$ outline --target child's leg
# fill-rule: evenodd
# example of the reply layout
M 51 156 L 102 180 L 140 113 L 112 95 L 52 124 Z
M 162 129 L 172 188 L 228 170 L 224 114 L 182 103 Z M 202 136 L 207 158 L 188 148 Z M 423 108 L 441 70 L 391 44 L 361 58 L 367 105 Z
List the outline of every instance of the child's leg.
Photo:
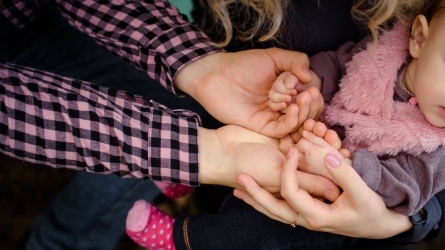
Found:
M 134 203 L 127 216 L 126 223 L 126 229 L 128 236 L 138 244 L 148 249 L 154 250 L 159 249 L 169 249 L 174 250 L 176 249 L 173 243 L 172 234 L 172 230 L 174 221 L 173 217 L 166 214 L 159 210 L 153 205 L 143 200 L 139 200 Z
M 194 189 L 193 187 L 187 186 L 181 184 L 164 182 L 157 181 L 153 181 L 156 186 L 160 189 L 163 194 L 172 199 L 175 199 L 186 195 L 192 192 Z
M 326 233 L 311 231 L 301 227 L 294 228 L 288 224 L 281 223 L 271 219 L 260 213 L 247 204 L 231 195 L 226 200 L 221 210 L 218 214 L 201 214 L 188 217 L 182 216 L 175 218 L 173 230 L 173 237 L 176 249 L 181 250 L 193 249 L 194 250 L 225 250 L 229 249 L 233 250 L 258 249 L 306 249 L 310 250 L 319 249 L 337 249 L 343 246 L 351 245 L 358 240 L 343 236 Z

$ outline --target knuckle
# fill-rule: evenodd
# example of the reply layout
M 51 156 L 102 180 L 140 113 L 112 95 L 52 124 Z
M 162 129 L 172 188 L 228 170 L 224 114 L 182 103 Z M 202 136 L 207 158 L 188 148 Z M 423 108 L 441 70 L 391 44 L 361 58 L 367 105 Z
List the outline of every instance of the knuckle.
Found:
M 320 220 L 312 218 L 308 218 L 307 221 L 308 225 L 312 228 L 316 230 L 322 230 L 323 228 L 323 226 Z
M 281 192 L 280 191 L 282 197 L 287 200 L 288 198 L 289 200 L 289 192 L 284 189 L 282 189 Z
M 300 53 L 299 55 L 301 60 L 304 61 L 309 61 L 309 58 L 307 54 L 305 53 Z
M 272 88 L 269 92 L 269 98 L 272 99 L 273 99 L 274 95 L 274 93 L 275 93 L 273 89 Z

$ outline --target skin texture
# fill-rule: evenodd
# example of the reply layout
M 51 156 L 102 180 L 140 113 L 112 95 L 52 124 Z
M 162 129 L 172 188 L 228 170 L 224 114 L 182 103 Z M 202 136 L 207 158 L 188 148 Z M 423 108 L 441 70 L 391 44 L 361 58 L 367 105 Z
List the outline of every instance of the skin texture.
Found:
M 296 102 L 287 107 L 285 114 L 272 110 L 269 106 L 269 92 L 277 76 L 286 71 L 291 71 L 303 84 L 312 81 L 309 69 L 309 61 L 306 55 L 302 53 L 273 48 L 262 50 L 251 50 L 234 53 L 218 53 L 206 56 L 188 64 L 180 70 L 174 80 L 175 86 L 191 96 L 196 100 L 214 117 L 225 124 L 237 125 L 270 137 L 279 138 L 295 132 L 307 118 L 316 119 L 320 114 L 323 100 L 318 91 L 306 91 L 297 96 Z
M 415 20 L 412 26 L 412 30 L 409 48 L 412 59 L 407 67 L 404 79 L 405 86 L 417 99 L 419 107 L 426 118 L 432 124 L 439 127 L 445 127 L 445 47 L 445 16 L 442 11 L 442 14 L 435 15 L 429 23 L 424 15 L 419 15 Z
M 241 188 L 236 181 L 236 175 L 243 173 L 250 174 L 270 192 L 278 193 L 280 189 L 280 177 L 281 167 L 285 158 L 278 148 L 280 140 L 272 139 L 295 134 L 305 120 L 318 118 L 324 105 L 323 99 L 319 91 L 315 88 L 308 89 L 299 93 L 295 102 L 286 109 L 286 114 L 272 110 L 268 106 L 269 98 L 268 93 L 277 76 L 285 71 L 292 72 L 302 82 L 308 82 L 312 80 L 308 65 L 309 61 L 306 55 L 302 53 L 273 48 L 264 50 L 252 50 L 233 53 L 217 53 L 203 57 L 188 64 L 179 71 L 174 80 L 175 86 L 195 99 L 212 115 L 221 122 L 234 125 L 226 126 L 214 131 L 199 128 L 199 148 L 200 166 L 199 177 L 201 183 L 222 185 Z M 339 190 L 331 182 L 324 178 L 300 172 L 299 176 L 305 177 L 302 181 L 311 192 L 323 194 L 326 189 L 332 190 L 329 198 L 333 199 Z
M 299 155 L 298 168 L 302 171 L 313 174 L 323 176 L 331 180 L 333 179 L 328 170 L 325 166 L 324 161 L 325 156 L 329 154 L 335 154 L 339 159 L 343 158 L 342 154 L 337 149 L 330 145 L 326 140 L 328 140 L 341 143 L 335 131 L 329 130 L 327 128 L 323 123 L 314 121 L 314 123 L 306 122 L 304 127 L 307 127 L 302 132 L 302 137 L 295 146 Z M 351 161 L 347 158 L 343 159 L 351 164 Z M 347 155 L 349 155 L 349 151 L 345 150 Z M 318 135 L 324 136 L 322 138 Z
M 336 233 L 354 237 L 377 238 L 384 238 L 407 230 L 412 226 L 406 217 L 385 208 L 382 200 L 367 187 L 352 168 L 351 162 L 327 151 L 328 146 L 319 138 L 313 136 L 317 133 L 301 133 L 303 143 L 297 145 L 297 149 L 290 150 L 290 156 L 284 165 L 282 173 L 282 188 L 281 195 L 285 200 L 279 200 L 269 195 L 248 176 L 241 175 L 237 178 L 243 185 L 247 193 L 236 189 L 235 194 L 260 211 L 272 218 L 287 223 L 294 221 L 298 213 L 297 224 L 316 230 Z M 445 46 L 445 19 L 443 14 L 434 16 L 429 23 L 423 15 L 419 15 L 413 23 L 409 48 L 412 59 L 409 63 L 403 79 L 403 84 L 417 99 L 419 107 L 429 122 L 436 126 L 445 127 L 445 89 L 443 85 L 445 81 Z M 343 192 L 335 202 L 329 205 L 312 198 L 298 187 L 298 182 L 293 176 L 297 165 L 307 171 L 312 171 L 328 177 L 342 188 Z M 326 169 L 320 168 L 321 162 L 306 152 L 316 149 L 323 152 Z M 316 170 L 308 168 L 312 165 L 316 165 Z M 317 162 L 307 160 L 311 159 Z
M 289 224 L 298 216 L 296 224 L 312 230 L 329 232 L 354 237 L 373 238 L 377 239 L 384 238 L 409 230 L 412 226 L 407 217 L 386 208 L 383 200 L 364 183 L 352 167 L 344 161 L 337 158 L 339 165 L 330 165 L 330 161 L 325 161 L 326 166 L 334 181 L 339 184 L 343 191 L 333 204 L 327 204 L 315 198 L 300 188 L 296 174 L 296 167 L 298 163 L 298 156 L 297 149 L 289 153 L 281 175 L 282 190 L 281 195 L 286 200 L 279 200 L 263 189 L 251 178 L 246 175 L 238 175 L 238 180 L 244 187 L 246 191 L 235 190 L 234 195 L 242 199 L 259 211 L 276 220 Z
M 306 191 L 302 189 L 303 185 L 298 177 L 300 172 L 296 170 L 299 160 L 300 153 L 295 153 L 298 149 L 292 149 L 293 153 L 285 161 L 278 182 L 276 177 L 278 172 L 271 171 L 272 181 L 263 179 L 257 173 L 246 173 L 252 171 L 241 164 L 229 173 L 239 173 L 236 184 L 228 180 L 229 186 L 238 187 L 234 194 L 271 218 L 287 223 L 294 222 L 298 213 L 297 224 L 311 229 L 356 237 L 377 238 L 385 238 L 407 230 L 412 226 L 407 217 L 387 209 L 379 196 L 370 190 L 345 159 L 338 159 L 338 155 L 327 154 L 324 163 L 333 181 L 339 185 L 343 191 L 333 204 L 327 204 L 312 196 Z M 206 57 L 208 61 L 202 64 L 205 60 L 201 59 L 181 70 L 175 80 L 176 86 L 196 99 L 214 116 L 222 122 L 241 126 L 268 136 L 279 138 L 283 136 L 294 142 L 305 136 L 297 131 L 306 118 L 318 118 L 321 101 L 308 91 L 295 103 L 291 102 L 285 109 L 285 114 L 279 113 L 284 107 L 271 107 L 269 103 L 269 90 L 272 89 L 274 79 L 289 67 L 299 82 L 308 83 L 313 80 L 305 74 L 307 70 L 299 56 L 294 57 L 299 59 L 281 60 L 286 63 L 278 63 L 273 59 L 267 63 L 266 54 L 250 51 L 246 54 L 226 54 L 220 53 Z M 252 156 L 250 150 L 233 150 L 233 145 L 251 147 L 250 143 L 242 140 L 234 143 L 228 134 L 222 130 L 213 135 L 224 141 L 218 150 L 231 153 L 234 158 L 218 161 L 223 163 L 213 164 L 212 171 L 200 175 L 201 180 L 216 182 L 212 173 L 220 176 L 225 170 L 222 166 L 226 163 L 240 162 L 245 155 Z M 441 103 L 426 104 L 426 100 L 422 102 L 421 91 L 409 82 L 414 83 L 421 78 L 419 73 L 416 77 L 410 68 L 417 65 L 411 63 L 406 73 L 406 87 L 418 97 L 421 110 L 431 107 L 433 114 L 437 114 Z M 286 200 L 278 200 L 272 194 L 281 182 L 281 196 Z M 268 160 L 278 156 L 270 151 L 260 148 L 261 156 L 268 155 Z M 293 143 L 279 144 L 277 148 L 283 152 Z M 253 65 L 256 69 L 246 73 L 239 70 Z M 410 45 L 410 52 L 419 63 L 423 57 L 412 53 Z M 192 80 L 187 76 L 195 74 L 197 80 Z M 338 167 L 328 167 L 338 161 Z M 323 193 L 324 198 L 328 196 L 328 191 Z M 238 156 L 235 152 L 245 152 Z M 275 102 L 289 101 L 280 99 Z M 307 111 L 301 112 L 302 106 Z M 428 46 L 423 45 L 424 52 Z M 286 76 L 283 82 L 286 86 Z M 204 162 L 208 156 L 203 156 Z M 434 28 L 430 23 L 429 29 Z M 217 69 L 216 65 L 223 65 Z
M 228 125 L 217 130 L 199 129 L 200 136 L 199 146 L 200 154 L 200 170 L 199 174 L 200 182 L 204 184 L 212 184 L 223 185 L 243 189 L 236 180 L 236 176 L 240 174 L 246 174 L 251 176 L 263 187 L 271 193 L 279 194 L 281 187 L 281 181 L 280 177 L 283 163 L 285 162 L 285 157 L 278 149 L 279 141 L 235 125 Z M 297 176 L 302 188 L 317 197 L 323 197 L 329 200 L 335 200 L 340 193 L 336 185 L 331 181 L 321 176 L 318 176 L 298 171 Z
M 294 102 L 297 94 L 302 92 L 310 87 L 314 87 L 321 90 L 322 81 L 314 71 L 310 70 L 311 77 L 312 79 L 310 83 L 303 83 L 299 81 L 297 77 L 288 71 L 280 74 L 274 82 L 272 87 L 269 92 L 269 105 L 272 110 L 276 111 L 280 111 L 284 112 L 290 104 Z
M 252 206 L 259 211 L 273 219 L 289 224 L 294 223 L 312 230 L 328 232 L 354 237 L 373 238 L 386 238 L 410 229 L 412 225 L 407 217 L 387 209 L 382 199 L 366 185 L 352 167 L 349 161 L 339 154 L 327 153 L 324 159 L 325 170 L 332 179 L 343 191 L 332 204 L 327 204 L 301 188 L 297 175 L 300 159 L 300 152 L 295 148 L 290 148 L 281 173 L 281 195 L 285 200 L 278 199 L 261 187 L 249 176 L 243 174 L 238 176 L 238 181 L 245 191 L 239 190 L 234 190 L 234 195 Z M 322 140 L 326 139 L 334 141 L 335 135 L 329 133 L 326 127 L 309 120 L 304 127 L 307 133 L 312 133 L 311 137 L 303 136 L 310 143 L 318 143 Z

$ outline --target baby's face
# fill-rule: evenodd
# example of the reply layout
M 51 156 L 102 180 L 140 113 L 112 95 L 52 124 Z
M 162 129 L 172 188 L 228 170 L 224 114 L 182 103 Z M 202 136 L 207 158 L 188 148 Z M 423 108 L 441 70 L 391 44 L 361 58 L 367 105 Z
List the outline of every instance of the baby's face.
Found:
M 428 121 L 432 124 L 439 127 L 445 127 L 445 15 L 436 16 L 429 22 L 428 29 L 428 35 L 420 47 L 418 57 L 411 61 L 407 69 L 406 80 L 407 86 L 411 92 L 415 95 L 418 101 L 418 105 Z

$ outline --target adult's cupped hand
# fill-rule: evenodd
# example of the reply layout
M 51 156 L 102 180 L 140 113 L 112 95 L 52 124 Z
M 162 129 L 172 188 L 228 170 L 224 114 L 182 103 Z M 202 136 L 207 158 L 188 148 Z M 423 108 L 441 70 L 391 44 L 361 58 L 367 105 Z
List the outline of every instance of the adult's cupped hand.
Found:
M 279 138 L 296 131 L 306 119 L 317 119 L 320 114 L 323 103 L 323 99 L 316 88 L 309 89 L 298 95 L 296 102 L 288 107 L 285 114 L 270 109 L 268 104 L 269 100 L 268 94 L 274 81 L 281 72 L 290 71 L 302 82 L 306 83 L 311 81 L 311 75 L 309 71 L 309 60 L 305 53 L 272 48 L 260 50 L 251 50 L 233 53 L 221 52 L 206 56 L 186 65 L 177 75 L 174 81 L 176 87 L 190 95 L 202 105 L 210 114 L 223 123 L 237 125 L 270 137 Z

